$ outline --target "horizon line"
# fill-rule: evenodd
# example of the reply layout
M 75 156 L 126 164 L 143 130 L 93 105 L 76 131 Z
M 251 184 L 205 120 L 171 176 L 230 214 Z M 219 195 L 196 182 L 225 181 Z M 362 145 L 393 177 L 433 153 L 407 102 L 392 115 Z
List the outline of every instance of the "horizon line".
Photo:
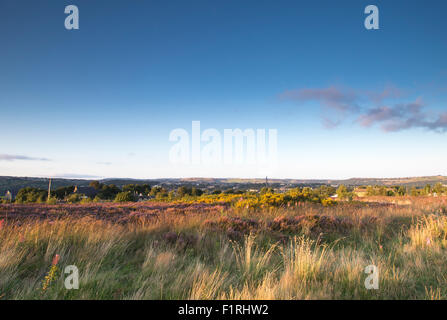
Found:
M 264 181 L 266 178 L 269 180 L 290 180 L 313 181 L 337 181 L 361 179 L 374 180 L 383 180 L 404 179 L 427 178 L 433 178 L 440 177 L 447 178 L 447 175 L 431 175 L 423 176 L 379 177 L 361 177 L 339 178 L 279 178 L 269 177 L 250 178 L 246 177 L 242 178 L 238 177 L 169 177 L 147 178 L 136 178 L 126 177 L 122 178 L 118 177 L 96 177 L 87 175 L 83 177 L 69 176 L 64 177 L 58 176 L 20 176 L 0 175 L 0 178 L 19 178 L 42 179 L 76 180 L 84 180 L 88 181 L 103 180 L 174 180 L 197 179 L 202 179 L 237 180 L 260 180 Z

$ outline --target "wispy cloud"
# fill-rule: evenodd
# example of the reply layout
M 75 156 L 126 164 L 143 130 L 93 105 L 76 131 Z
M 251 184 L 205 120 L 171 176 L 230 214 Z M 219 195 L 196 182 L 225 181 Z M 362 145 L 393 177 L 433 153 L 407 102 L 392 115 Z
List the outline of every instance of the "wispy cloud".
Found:
M 395 103 L 399 99 L 403 99 L 404 95 L 402 90 L 394 86 L 388 85 L 381 91 L 376 92 L 372 91 L 363 91 L 332 86 L 327 88 L 310 88 L 286 91 L 280 95 L 280 98 L 300 102 L 315 101 L 320 103 L 322 107 L 329 108 L 334 111 L 332 114 L 325 112 L 322 118 L 322 123 L 325 128 L 332 129 L 340 125 L 345 120 L 349 118 L 355 118 L 354 122 L 363 127 L 372 127 L 378 125 L 384 132 L 395 132 L 415 128 L 421 128 L 437 132 L 447 132 L 447 112 L 441 113 L 429 113 L 426 106 L 420 98 L 410 102 Z
M 322 123 L 325 128 L 329 129 L 333 129 L 337 127 L 341 124 L 341 121 L 339 120 L 333 120 L 326 117 L 323 117 L 322 119 Z
M 378 92 L 374 91 L 370 91 L 366 93 L 370 100 L 374 102 L 376 104 L 382 104 L 384 100 L 391 99 L 397 99 L 403 97 L 404 93 L 403 90 L 392 85 L 387 85 L 382 91 Z
M 408 128 L 415 124 L 426 116 L 422 113 L 423 104 L 420 98 L 413 102 L 408 104 L 399 104 L 392 106 L 384 106 L 371 108 L 358 117 L 358 122 L 365 127 L 369 127 L 377 123 L 381 124 L 385 131 L 398 131 L 400 127 L 402 129 Z
M 281 94 L 279 98 L 302 102 L 313 101 L 319 102 L 324 105 L 335 110 L 344 112 L 345 111 L 355 111 L 359 109 L 358 102 L 359 98 L 357 94 L 354 90 L 339 88 L 332 86 L 327 88 L 309 88 L 293 90 L 288 90 Z
M 50 159 L 44 158 L 40 158 L 21 155 L 20 155 L 0 154 L 0 161 L 14 161 L 18 160 L 35 161 L 51 161 Z
M 419 98 L 413 102 L 406 104 L 397 104 L 393 106 L 385 106 L 369 109 L 366 113 L 362 114 L 358 117 L 358 122 L 365 127 L 370 127 L 376 124 L 380 125 L 383 131 L 388 132 L 395 132 L 413 128 L 421 128 L 437 132 L 447 132 L 447 112 L 431 116 L 426 112 L 424 110 L 424 105 L 421 98 Z

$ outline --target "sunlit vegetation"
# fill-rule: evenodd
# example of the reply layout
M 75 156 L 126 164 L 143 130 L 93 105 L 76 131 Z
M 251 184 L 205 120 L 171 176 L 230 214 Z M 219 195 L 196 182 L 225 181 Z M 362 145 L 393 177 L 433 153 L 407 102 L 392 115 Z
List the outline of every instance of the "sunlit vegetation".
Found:
M 301 201 L 307 201 L 322 204 L 328 206 L 336 204 L 334 200 L 352 201 L 359 197 L 385 196 L 390 197 L 421 196 L 438 196 L 447 195 L 447 187 L 439 183 L 422 187 L 386 186 L 371 186 L 349 187 L 341 185 L 336 188 L 332 186 L 306 187 L 298 187 L 279 191 L 269 187 L 264 187 L 258 191 L 254 190 L 247 191 L 234 188 L 223 190 L 214 189 L 210 190 L 203 190 L 190 185 L 181 186 L 175 189 L 168 189 L 162 186 L 156 186 L 132 184 L 122 186 L 121 188 L 113 184 L 106 184 L 96 181 L 92 181 L 88 190 L 90 194 L 84 194 L 85 186 L 80 192 L 76 186 L 61 187 L 51 191 L 48 199 L 48 190 L 28 187 L 19 190 L 14 199 L 15 203 L 81 203 L 114 201 L 119 202 L 156 201 L 162 201 L 192 203 L 220 203 L 231 204 L 237 207 L 246 208 L 261 208 L 267 206 L 292 206 Z M 3 204 L 11 201 L 2 200 Z
M 82 204 L 0 204 L 0 299 L 447 299 L 447 197 L 399 197 L 379 196 L 367 197 L 359 201 L 337 201 L 336 205 L 326 206 L 312 197 L 316 195 L 307 189 L 277 195 L 268 190 L 258 195 L 250 194 L 186 195 L 174 201 L 116 202 L 90 202 Z M 67 290 L 64 286 L 64 267 L 76 264 L 80 273 L 80 290 Z M 365 267 L 372 264 L 380 270 L 378 291 L 365 289 Z M 127 200 L 128 191 L 124 191 L 123 199 Z M 251 200 L 255 205 L 245 205 Z

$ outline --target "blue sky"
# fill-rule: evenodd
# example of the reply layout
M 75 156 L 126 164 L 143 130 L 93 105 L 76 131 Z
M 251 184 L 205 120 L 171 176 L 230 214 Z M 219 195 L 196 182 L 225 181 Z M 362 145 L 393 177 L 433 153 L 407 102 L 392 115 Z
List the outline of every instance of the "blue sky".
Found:
M 265 173 L 249 166 L 226 166 L 177 165 L 169 162 L 169 151 L 173 145 L 168 138 L 172 129 L 183 128 L 190 132 L 192 121 L 200 121 L 203 129 L 214 128 L 222 132 L 226 128 L 276 129 L 278 133 L 278 168 L 268 175 L 280 178 L 327 178 L 412 176 L 445 174 L 447 115 L 447 26 L 445 1 L 370 1 L 354 0 L 320 1 L 208 1 L 39 1 L 3 0 L 0 4 L 0 125 L 2 132 L 0 143 L 0 175 L 80 177 L 123 177 L 146 178 L 171 177 L 262 177 Z M 80 12 L 80 30 L 64 29 L 65 5 L 77 5 Z M 370 4 L 378 5 L 380 21 L 380 30 L 366 30 L 364 8 Z

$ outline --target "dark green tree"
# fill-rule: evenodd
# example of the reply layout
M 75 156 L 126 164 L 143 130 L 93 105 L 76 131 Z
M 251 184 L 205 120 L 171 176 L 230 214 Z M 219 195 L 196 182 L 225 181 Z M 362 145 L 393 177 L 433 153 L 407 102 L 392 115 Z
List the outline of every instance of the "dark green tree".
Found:
M 125 191 L 117 194 L 114 200 L 116 202 L 122 203 L 123 202 L 132 202 L 136 201 L 136 199 L 134 193 L 130 191 Z

